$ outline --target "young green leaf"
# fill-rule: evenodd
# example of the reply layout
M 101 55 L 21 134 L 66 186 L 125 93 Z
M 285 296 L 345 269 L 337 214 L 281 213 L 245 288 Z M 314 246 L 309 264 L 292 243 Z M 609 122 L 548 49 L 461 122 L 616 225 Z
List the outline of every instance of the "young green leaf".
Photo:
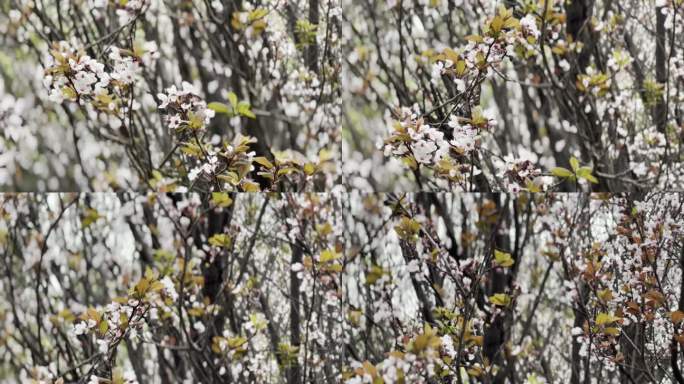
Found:
M 238 99 L 237 95 L 233 92 L 228 92 L 227 94 L 227 98 L 234 109 L 237 108 L 238 103 Z
M 514 263 L 515 262 L 511 256 L 511 254 L 502 251 L 496 250 L 494 250 L 495 262 L 498 265 L 504 268 L 506 268 L 511 267 Z
M 565 168 L 561 167 L 553 167 L 551 171 L 552 175 L 557 177 L 564 178 L 568 178 L 574 175 L 571 171 Z
M 334 250 L 332 249 L 329 249 L 322 251 L 320 257 L 320 263 L 324 263 L 335 260 L 341 257 L 341 255 Z
M 230 247 L 232 243 L 232 239 L 229 235 L 225 234 L 215 234 L 210 238 L 209 239 L 209 244 L 213 246 L 225 248 L 229 248 Z
M 274 166 L 266 157 L 260 156 L 261 157 L 256 157 L 252 160 L 255 162 L 263 166 L 268 169 L 270 169 L 274 168 Z
M 596 325 L 603 325 L 612 323 L 616 321 L 620 320 L 620 318 L 613 315 L 611 315 L 607 313 L 600 313 L 596 316 L 595 321 Z
M 232 204 L 232 200 L 228 194 L 229 193 L 221 192 L 212 192 L 212 201 L 215 205 L 220 207 L 224 207 L 224 208 L 229 206 Z
M 577 171 L 579 168 L 579 160 L 573 156 L 574 157 L 571 157 L 569 162 L 570 162 L 571 167 L 574 172 L 578 172 Z
M 588 167 L 581 167 L 575 172 L 577 173 L 577 177 L 582 178 L 592 183 L 597 184 L 598 180 L 592 174 L 592 169 Z
M 216 113 L 231 114 L 231 110 L 229 106 L 223 103 L 217 102 L 211 102 L 206 106 L 210 109 L 216 112 Z
M 239 115 L 247 117 L 252 119 L 256 119 L 256 115 L 251 111 L 251 105 L 246 101 L 240 101 L 237 106 L 237 112 Z
M 509 295 L 503 293 L 499 293 L 491 296 L 489 298 L 490 303 L 491 303 L 497 306 L 507 306 L 511 303 L 511 299 Z

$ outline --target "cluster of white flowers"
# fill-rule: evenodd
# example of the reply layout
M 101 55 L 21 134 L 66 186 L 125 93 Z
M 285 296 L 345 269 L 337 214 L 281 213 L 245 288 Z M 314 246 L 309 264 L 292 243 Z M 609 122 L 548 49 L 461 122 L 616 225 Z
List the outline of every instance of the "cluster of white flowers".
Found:
M 513 55 L 516 46 L 529 46 L 541 36 L 535 15 L 530 14 L 517 21 L 504 9 L 497 17 L 501 18 L 507 23 L 500 33 L 493 34 L 489 33 L 469 39 L 467 44 L 455 50 L 445 49 L 431 66 L 431 82 L 436 85 L 447 76 L 453 80 L 458 92 L 466 92 L 469 82 L 478 82 L 482 75 L 489 76 L 494 73 L 493 68 L 500 64 L 507 56 Z M 442 131 L 424 122 L 409 110 L 403 109 L 398 120 L 399 128 L 394 127 L 394 135 L 384 142 L 384 156 L 397 156 L 404 157 L 412 155 L 419 164 L 432 165 L 437 163 L 449 154 L 449 148 L 459 154 L 466 154 L 475 151 L 480 147 L 481 131 L 487 131 L 496 126 L 496 120 L 484 115 L 477 105 L 467 105 L 474 110 L 470 119 L 451 114 L 447 126 L 453 130 L 452 138 L 446 142 Z M 528 179 L 538 176 L 541 172 L 532 166 L 533 163 L 520 161 L 506 167 L 501 171 L 507 173 L 506 179 L 510 181 L 513 190 L 519 189 L 514 186 Z M 450 176 L 456 174 L 455 163 L 443 167 L 440 171 L 444 174 L 447 169 Z
M 443 61 L 436 61 L 432 66 L 431 77 L 431 81 L 433 84 L 437 84 L 443 74 L 454 70 L 454 62 L 448 59 Z M 461 77 L 453 77 L 453 81 L 455 84 L 458 92 L 465 92 L 467 87 L 466 86 L 466 82 Z
M 536 167 L 534 161 L 529 158 L 515 158 L 510 155 L 503 157 L 504 163 L 501 176 L 503 180 L 505 190 L 511 193 L 519 193 L 523 188 L 527 188 L 527 184 L 530 182 L 535 182 L 541 189 L 545 184 L 546 180 L 542 180 L 542 170 Z
M 211 176 L 215 174 L 219 166 L 219 159 L 217 155 L 218 152 L 212 149 L 207 149 L 207 155 L 204 162 L 198 167 L 191 169 L 188 174 L 188 180 L 192 181 L 196 180 L 198 176 L 202 175 L 207 176 Z
M 454 63 L 449 60 L 446 62 L 438 61 L 434 63 L 433 62 L 431 73 L 431 82 L 436 85 L 439 81 L 442 75 L 444 68 L 447 67 L 447 63 L 450 67 Z
M 507 41 L 497 41 L 492 37 L 484 37 L 484 41 L 481 43 L 469 42 L 465 49 L 466 55 L 465 53 L 466 65 L 469 70 L 473 70 L 475 75 L 479 74 L 482 68 L 486 68 L 487 73 L 490 74 L 490 65 L 495 65 L 502 62 L 505 57 L 513 46 Z M 487 66 L 483 66 L 482 63 L 483 59 L 486 59 Z
M 49 88 L 49 99 L 54 102 L 61 103 L 65 100 L 78 101 L 82 106 L 91 101 L 95 108 L 113 114 L 117 112 L 121 104 L 122 90 L 133 84 L 143 65 L 153 65 L 159 54 L 155 42 L 145 42 L 138 51 L 139 55 L 132 51 L 115 47 L 109 49 L 109 66 L 87 55 L 82 48 L 74 46 L 64 41 L 55 44 L 46 60 L 47 65 L 43 82 L 45 86 Z
M 471 152 L 477 148 L 479 137 L 478 129 L 469 124 L 461 124 L 458 117 L 452 114 L 447 125 L 453 129 L 453 138 L 450 142 L 450 144 L 464 152 Z
M 386 156 L 394 155 L 401 156 L 408 154 L 412 154 L 417 162 L 423 164 L 432 164 L 440 160 L 448 153 L 449 147 L 448 143 L 444 139 L 444 133 L 426 123 L 415 113 L 408 108 L 401 108 L 402 117 L 398 124 L 401 128 L 406 130 L 406 134 L 411 138 L 408 142 L 395 142 L 387 143 L 384 148 L 384 152 Z
M 174 85 L 166 89 L 165 93 L 159 93 L 157 96 L 160 102 L 159 108 L 165 110 L 165 120 L 171 130 L 181 130 L 189 126 L 195 129 L 202 129 L 209 123 L 216 113 L 207 107 L 206 103 L 199 95 L 199 93 L 193 85 L 187 82 L 183 82 L 180 90 Z M 199 126 L 193 126 L 193 124 L 199 124 Z
M 166 276 L 159 281 L 164 285 L 164 289 L 166 293 L 174 302 L 178 299 L 179 295 L 176 290 L 174 282 L 172 281 L 170 277 Z
M 85 101 L 80 97 L 105 93 L 112 77 L 105 70 L 105 65 L 85 54 L 64 41 L 56 43 L 46 60 L 47 68 L 43 83 L 50 88 L 49 99 L 60 104 L 65 98 L 72 99 L 78 99 L 82 105 Z
M 129 0 L 124 2 L 118 2 L 120 5 L 116 12 L 120 24 L 124 24 L 128 23 L 140 13 L 141 13 L 149 1 L 147 0 Z
M 443 145 L 443 133 L 427 125 L 422 125 L 418 131 L 414 131 L 411 136 L 414 141 L 413 148 L 414 155 L 417 162 L 425 164 L 430 164 L 441 159 L 448 149 L 448 147 Z
M 520 28 L 511 29 L 498 36 L 484 36 L 479 39 L 472 39 L 466 45 L 455 51 L 448 50 L 452 55 L 455 53 L 465 61 L 465 71 L 454 68 L 453 55 L 449 58 L 438 60 L 432 64 L 431 77 L 431 83 L 437 84 L 441 76 L 448 73 L 455 74 L 453 78 L 459 92 L 465 92 L 467 83 L 463 80 L 470 75 L 477 76 L 483 71 L 488 75 L 492 75 L 491 67 L 501 63 L 506 56 L 512 55 L 515 45 L 520 43 L 528 46 L 538 39 L 541 34 L 538 28 L 536 18 L 533 14 L 528 14 L 519 20 Z
M 95 327 L 97 324 L 94 320 L 90 319 L 87 321 L 82 321 L 74 324 L 73 333 L 78 336 L 84 334 L 89 330 Z
M 520 19 L 520 24 L 523 36 L 531 36 L 535 39 L 540 38 L 540 32 L 537 26 L 536 18 L 533 14 L 529 14 Z
M 157 318 L 159 311 L 164 309 L 166 305 L 165 298 L 171 298 L 173 302 L 179 297 L 172 280 L 167 276 L 157 282 L 161 287 L 148 293 L 145 300 L 131 298 L 124 302 L 114 301 L 100 309 L 90 309 L 86 312 L 87 318 L 74 323 L 72 333 L 76 336 L 88 334 L 96 330 L 98 331 L 96 342 L 100 353 L 107 353 L 111 345 L 115 344 L 117 340 L 127 334 L 130 339 L 138 337 L 138 329 L 145 312 L 150 309 L 150 318 Z
M 105 16 L 110 5 L 115 8 L 117 18 L 120 25 L 124 25 L 129 23 L 143 11 L 145 7 L 151 1 L 147 0 L 110 1 L 106 0 L 88 0 L 87 5 L 88 9 L 92 11 L 95 18 L 99 19 Z
M 155 42 L 150 42 L 145 44 L 145 47 L 148 48 L 147 52 L 142 56 L 140 60 L 132 55 L 126 53 L 122 50 L 116 47 L 112 47 L 109 56 L 113 64 L 111 78 L 123 84 L 131 84 L 135 81 L 135 76 L 140 72 L 141 68 L 140 61 L 145 61 L 147 66 L 153 64 L 153 60 L 159 57 Z

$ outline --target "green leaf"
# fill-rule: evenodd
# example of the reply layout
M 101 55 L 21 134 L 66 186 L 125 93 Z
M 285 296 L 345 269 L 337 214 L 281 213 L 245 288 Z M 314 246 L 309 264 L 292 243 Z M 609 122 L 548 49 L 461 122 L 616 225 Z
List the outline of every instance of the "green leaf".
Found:
M 265 8 L 258 8 L 250 12 L 248 19 L 251 21 L 253 21 L 261 19 L 268 15 L 268 10 Z
M 233 92 L 228 92 L 227 95 L 227 97 L 230 103 L 233 107 L 235 109 L 236 109 L 238 104 L 238 100 L 237 95 Z
M 300 19 L 296 21 L 295 32 L 299 40 L 297 47 L 300 48 L 311 45 L 311 44 L 315 43 L 316 39 L 317 25 L 310 22 L 306 19 Z
M 112 374 L 112 379 L 111 383 L 114 384 L 124 384 L 125 382 L 122 369 L 119 367 L 113 369 Z
M 482 36 L 476 34 L 474 35 L 469 35 L 465 37 L 465 40 L 470 41 L 476 43 L 482 43 L 484 42 L 484 38 L 483 40 Z
M 297 168 L 291 167 L 286 167 L 278 170 L 277 175 L 280 176 L 289 174 L 294 172 L 298 172 L 299 171 Z
M 467 68 L 466 66 L 466 62 L 463 60 L 458 60 L 455 65 L 456 73 L 459 76 L 463 76 L 465 73 Z
M 260 190 L 259 184 L 247 181 L 244 181 L 241 186 L 242 186 L 242 190 L 245 192 L 259 192 Z
M 293 346 L 287 343 L 279 343 L 277 353 L 281 358 L 281 362 L 282 366 L 287 367 L 291 365 L 296 362 L 299 347 Z
M 231 338 L 228 338 L 227 341 L 228 347 L 231 349 L 235 349 L 240 347 L 247 343 L 247 339 L 244 337 L 235 337 Z
M 98 211 L 94 209 L 90 208 L 89 208 L 85 210 L 85 214 L 82 219 L 81 224 L 83 228 L 87 228 L 88 227 L 98 220 L 101 216 L 100 216 Z
M 409 241 L 413 242 L 417 240 L 417 236 L 421 228 L 420 223 L 414 219 L 404 216 L 403 216 L 398 224 L 394 228 L 396 232 L 400 239 Z
M 511 303 L 511 299 L 509 295 L 503 293 L 499 293 L 489 297 L 489 301 L 493 304 L 497 306 L 507 306 Z
M 150 286 L 150 282 L 147 278 L 143 277 L 135 286 L 134 288 L 134 292 L 139 296 L 137 297 L 144 297 L 148 290 Z
M 512 267 L 511 266 L 516 262 L 512 259 L 511 254 L 502 251 L 496 250 L 494 250 L 495 262 L 500 266 L 504 268 Z
M 274 166 L 266 157 L 260 156 L 261 157 L 257 157 L 253 158 L 253 161 L 263 166 L 268 169 L 270 169 L 274 168 Z
M 320 257 L 320 263 L 326 263 L 340 258 L 342 256 L 334 250 L 332 249 L 328 249 L 323 251 L 322 250 Z
M 343 265 L 335 263 L 337 264 L 328 264 L 322 267 L 323 270 L 327 272 L 341 272 L 342 270 L 342 266 Z
M 561 167 L 554 167 L 551 171 L 552 175 L 558 177 L 563 178 L 567 178 L 573 176 L 574 176 L 573 172 L 565 168 Z
M 163 179 L 163 175 L 157 170 L 153 170 L 152 172 L 153 180 L 159 181 Z
M 249 316 L 250 322 L 254 325 L 255 329 L 260 330 L 266 329 L 267 325 L 268 325 L 266 321 L 260 319 L 256 313 L 254 313 Z
M 217 178 L 225 182 L 229 183 L 233 185 L 237 185 L 239 183 L 239 179 L 238 175 L 234 172 L 230 171 L 228 171 L 224 174 L 218 175 Z
M 216 113 L 231 114 L 231 110 L 229 106 L 223 103 L 217 102 L 211 102 L 206 106 L 210 109 L 216 112 Z
M 316 170 L 316 168 L 315 164 L 308 162 L 310 163 L 306 163 L 303 168 L 305 174 L 310 176 L 314 174 Z
M 193 143 L 187 142 L 188 143 L 184 143 L 181 149 L 182 152 L 188 155 L 196 157 L 200 157 L 202 154 L 202 148 L 198 145 Z
M 499 16 L 495 16 L 490 25 L 491 25 L 491 30 L 495 33 L 496 33 L 500 32 L 504 24 L 504 20 Z
M 415 159 L 412 155 L 409 155 L 402 157 L 402 161 L 403 161 L 405 165 L 407 165 L 410 169 L 415 170 L 417 169 L 418 164 Z
M 597 178 L 592 175 L 592 169 L 588 167 L 580 167 L 576 172 L 578 177 L 586 180 L 592 183 L 597 184 L 598 182 Z
M 577 171 L 579 168 L 579 163 L 578 159 L 573 156 L 573 157 L 570 158 L 570 164 L 573 171 L 577 172 Z
M 246 101 L 240 101 L 237 106 L 237 112 L 239 115 L 247 117 L 252 119 L 256 119 L 256 115 L 251 111 L 251 105 Z
M 99 327 L 99 331 L 101 335 L 105 335 L 107 332 L 109 328 L 109 324 L 108 321 L 103 319 L 100 324 Z
M 380 266 L 374 265 L 370 268 L 370 270 L 366 272 L 366 284 L 372 285 L 386 273 Z
M 188 126 L 193 130 L 197 130 L 203 128 L 204 124 L 204 120 L 199 115 L 192 112 L 189 112 L 189 119 Z
M 537 193 L 541 192 L 541 190 L 540 186 L 535 183 L 535 182 L 528 179 L 527 181 L 526 179 L 526 188 L 529 192 L 533 193 Z
M 596 316 L 595 321 L 596 325 L 602 325 L 612 323 L 616 321 L 620 320 L 620 318 L 613 315 L 611 315 L 607 313 L 600 313 Z
M 505 20 L 503 27 L 506 28 L 510 29 L 517 28 L 520 26 L 519 20 L 513 17 L 510 17 Z
M 208 241 L 210 245 L 224 248 L 228 248 L 230 247 L 232 243 L 232 239 L 229 235 L 225 234 L 216 234 L 211 237 Z
M 154 292 L 158 292 L 162 291 L 165 287 L 164 283 L 163 283 L 160 281 L 154 281 L 151 286 L 151 291 Z
M 78 97 L 78 95 L 75 90 L 74 91 L 71 87 L 65 86 L 62 89 L 62 93 L 65 98 L 72 101 L 77 99 Z
M 224 207 L 224 208 L 229 206 L 232 204 L 232 200 L 228 194 L 229 193 L 221 192 L 212 192 L 212 202 L 216 205 L 220 207 Z
M 129 321 L 128 315 L 124 312 L 120 313 L 119 324 L 120 329 L 124 330 L 128 327 Z

